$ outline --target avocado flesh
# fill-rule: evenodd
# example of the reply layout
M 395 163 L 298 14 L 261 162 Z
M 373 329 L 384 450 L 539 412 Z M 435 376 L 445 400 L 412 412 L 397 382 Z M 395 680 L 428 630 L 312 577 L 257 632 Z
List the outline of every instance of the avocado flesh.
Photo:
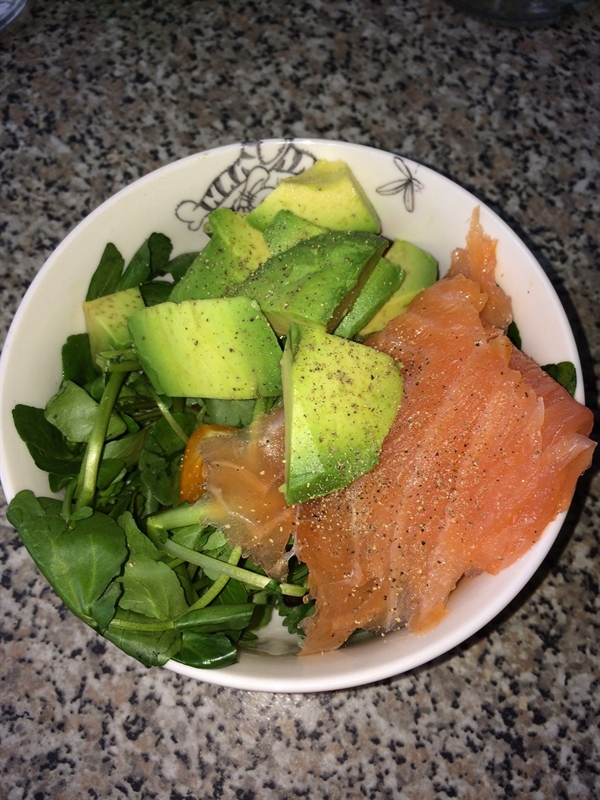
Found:
M 212 233 L 211 239 L 190 265 L 185 274 L 172 290 L 168 300 L 173 302 L 219 298 L 227 295 L 262 263 L 271 255 L 261 232 L 251 227 L 244 217 L 229 209 L 222 208 L 211 212 L 208 218 L 208 226 Z
M 83 308 L 87 330 L 89 335 L 92 360 L 95 365 L 97 356 L 104 351 L 126 349 L 132 344 L 127 322 L 129 317 L 145 307 L 144 301 L 138 288 L 132 288 L 83 302 Z
M 314 325 L 333 330 L 352 305 L 389 242 L 371 233 L 355 231 L 347 232 L 329 231 L 304 241 L 268 260 L 236 288 L 236 293 L 256 300 L 277 334 L 286 335 L 291 322 Z
M 301 174 L 291 176 L 282 180 L 276 187 L 247 217 L 247 221 L 259 230 L 264 230 L 279 210 L 286 209 L 315 224 L 331 230 L 361 230 L 376 233 L 380 231 L 380 220 L 373 206 L 347 164 L 341 161 L 330 162 L 320 158 L 314 165 Z
M 219 208 L 209 214 L 208 221 L 208 226 L 213 235 L 218 236 L 224 245 L 241 263 L 242 270 L 248 274 L 269 258 L 271 254 L 263 235 L 260 231 L 250 225 L 242 215 L 228 208 Z
M 198 300 L 213 299 L 223 297 L 226 292 L 235 281 L 234 276 L 238 273 L 240 268 L 239 261 L 216 234 L 196 257 L 182 278 L 173 288 L 169 297 L 169 301 L 177 303 L 189 300 Z
M 283 209 L 277 213 L 263 231 L 263 236 L 271 255 L 277 255 L 303 241 L 325 232 L 325 228 L 303 219 L 290 211 Z
M 276 337 L 256 302 L 244 297 L 190 300 L 179 303 L 168 302 L 149 307 L 135 314 L 129 321 L 131 335 L 140 363 L 157 392 L 172 397 L 203 397 L 219 399 L 251 399 L 259 397 L 279 396 L 282 390 L 280 368 L 281 350 Z
M 290 328 L 282 361 L 282 371 L 285 423 L 285 460 L 286 472 L 284 492 L 288 504 L 303 502 L 342 488 L 369 471 L 378 463 L 383 442 L 396 416 L 402 397 L 402 379 L 396 362 L 386 354 L 363 345 L 316 329 L 293 324 Z
M 412 244 L 403 240 L 395 240 L 385 256 L 387 260 L 402 268 L 405 273 L 405 278 L 399 288 L 371 320 L 360 331 L 361 336 L 379 331 L 391 320 L 405 311 L 412 300 L 422 291 L 435 283 L 438 276 L 438 267 L 437 262 L 431 255 Z
M 352 307 L 344 317 L 334 331 L 336 335 L 346 338 L 354 338 L 384 305 L 402 284 L 405 274 L 401 267 L 391 263 L 387 259 L 381 258 L 362 289 Z

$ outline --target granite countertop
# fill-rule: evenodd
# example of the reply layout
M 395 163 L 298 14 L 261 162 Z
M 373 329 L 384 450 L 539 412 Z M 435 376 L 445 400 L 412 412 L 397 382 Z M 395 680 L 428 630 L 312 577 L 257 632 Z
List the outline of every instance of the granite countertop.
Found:
M 2 341 L 25 290 L 53 248 L 90 211 L 124 185 L 162 165 L 210 146 L 271 136 L 314 136 L 369 144 L 408 156 L 454 178 L 497 211 L 525 240 L 545 268 L 567 310 L 581 350 L 588 403 L 597 410 L 600 354 L 599 150 L 600 110 L 600 4 L 566 16 L 560 23 L 535 30 L 499 28 L 465 16 L 440 0 L 314 0 L 285 6 L 259 0 L 154 1 L 76 0 L 48 3 L 37 0 L 26 17 L 0 36 L 0 246 Z M 278 798 L 592 798 L 600 796 L 599 507 L 600 486 L 597 465 L 582 479 L 559 539 L 533 581 L 497 619 L 454 651 L 412 672 L 352 690 L 300 696 L 242 692 L 190 681 L 163 669 L 146 670 L 70 616 L 41 577 L 4 516 L 0 540 L 2 629 L 0 749 L 2 798 Z

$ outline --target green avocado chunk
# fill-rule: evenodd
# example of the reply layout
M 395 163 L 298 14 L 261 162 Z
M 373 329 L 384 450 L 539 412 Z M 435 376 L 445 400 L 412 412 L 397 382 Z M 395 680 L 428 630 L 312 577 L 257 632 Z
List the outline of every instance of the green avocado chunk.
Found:
M 99 297 L 93 300 L 85 301 L 83 307 L 90 344 L 91 356 L 94 364 L 99 353 L 110 350 L 119 350 L 128 348 L 132 342 L 127 324 L 128 318 L 145 306 L 140 290 L 136 287 Z
M 381 330 L 387 322 L 404 312 L 412 300 L 422 291 L 435 283 L 438 276 L 438 267 L 437 262 L 431 255 L 405 240 L 395 240 L 391 247 L 385 254 L 386 259 L 400 267 L 405 273 L 405 277 L 401 285 L 374 317 L 360 331 L 361 336 Z
M 377 264 L 351 308 L 334 331 L 336 335 L 353 339 L 383 306 L 402 284 L 405 274 L 402 268 L 382 257 Z
M 223 297 L 226 292 L 235 281 L 235 276 L 239 270 L 239 261 L 216 234 L 195 258 L 182 278 L 173 288 L 169 297 L 170 302 L 179 303 L 188 300 L 198 300 L 211 299 Z
M 220 399 L 244 399 L 279 396 L 282 392 L 280 367 L 281 349 L 276 337 L 257 303 L 245 297 L 189 300 L 178 303 L 167 302 L 146 308 L 130 318 L 129 325 L 133 341 L 140 363 L 157 392 L 173 397 L 202 397 Z
M 300 242 L 325 232 L 325 228 L 303 219 L 292 212 L 284 209 L 279 211 L 263 231 L 264 239 L 272 255 L 276 255 L 292 247 Z
M 174 287 L 169 297 L 171 302 L 219 298 L 228 294 L 271 255 L 261 232 L 249 225 L 244 217 L 229 209 L 223 208 L 212 211 L 208 218 L 208 227 L 212 233 L 211 239 L 194 260 L 182 278 Z
M 276 187 L 247 217 L 248 223 L 263 231 L 279 211 L 286 209 L 315 224 L 331 230 L 361 230 L 376 233 L 380 232 L 380 220 L 372 204 L 347 164 L 341 161 L 330 162 L 324 159 L 319 159 L 306 172 L 283 179 Z
M 291 322 L 317 326 L 333 330 L 352 305 L 389 242 L 385 239 L 374 234 L 360 231 L 329 231 L 301 242 L 268 260 L 237 287 L 236 293 L 256 300 L 278 335 L 286 335 Z
M 318 497 L 344 487 L 372 469 L 379 461 L 382 444 L 396 416 L 402 398 L 402 379 L 398 365 L 389 355 L 352 341 L 328 334 L 322 330 L 293 324 L 290 328 L 282 361 L 282 373 L 285 416 L 285 477 L 284 494 L 289 505 Z
M 217 235 L 223 243 L 241 263 L 242 269 L 248 273 L 252 271 L 271 256 L 271 252 L 261 232 L 249 224 L 244 216 L 228 208 L 219 208 L 209 214 L 208 221 L 208 226 L 213 235 Z

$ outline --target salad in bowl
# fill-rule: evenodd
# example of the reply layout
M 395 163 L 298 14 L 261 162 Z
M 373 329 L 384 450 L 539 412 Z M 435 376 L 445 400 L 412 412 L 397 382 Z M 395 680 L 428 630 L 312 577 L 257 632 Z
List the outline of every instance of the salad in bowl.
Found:
M 491 620 L 525 586 L 557 536 L 579 475 L 592 461 L 591 414 L 583 405 L 578 354 L 566 317 L 541 267 L 519 239 L 494 213 L 453 182 L 406 158 L 360 146 L 317 140 L 269 140 L 209 150 L 160 169 L 115 195 L 76 227 L 44 265 L 16 314 L 2 358 L 2 482 L 9 501 L 8 516 L 44 576 L 72 613 L 144 666 L 165 666 L 189 677 L 243 689 L 302 692 L 360 685 L 407 671 L 451 649 Z

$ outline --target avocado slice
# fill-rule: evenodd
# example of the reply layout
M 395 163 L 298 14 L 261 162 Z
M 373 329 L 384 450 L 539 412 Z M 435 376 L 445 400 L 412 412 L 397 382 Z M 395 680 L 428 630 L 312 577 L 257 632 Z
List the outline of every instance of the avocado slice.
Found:
M 412 300 L 422 291 L 435 283 L 438 277 L 438 265 L 433 256 L 414 245 L 404 240 L 395 240 L 391 247 L 386 253 L 386 259 L 402 268 L 405 273 L 405 277 L 401 285 L 374 317 L 359 331 L 362 336 L 381 330 L 387 322 L 404 312 Z
M 249 223 L 260 230 L 264 230 L 279 210 L 286 209 L 315 224 L 331 230 L 360 230 L 376 233 L 380 231 L 380 220 L 372 204 L 347 164 L 341 161 L 330 162 L 324 159 L 319 159 L 303 173 L 283 179 L 276 187 L 246 218 Z
M 383 442 L 396 416 L 402 397 L 402 380 L 397 363 L 388 355 L 358 343 L 329 334 L 322 330 L 294 324 L 290 328 L 282 361 L 282 371 L 285 423 L 285 478 L 284 493 L 288 504 L 303 502 L 342 488 L 370 470 L 378 463 Z
M 249 225 L 244 217 L 229 209 L 221 208 L 210 213 L 208 219 L 208 228 L 212 234 L 210 241 L 193 261 L 180 281 L 174 286 L 169 297 L 170 302 L 181 302 L 185 300 L 197 300 L 223 297 L 229 293 L 271 255 L 261 232 Z
M 219 208 L 209 214 L 208 221 L 208 227 L 212 234 L 218 236 L 224 245 L 241 263 L 241 268 L 247 274 L 255 269 L 270 257 L 271 252 L 261 232 L 249 224 L 244 216 L 228 208 Z
M 374 234 L 360 231 L 329 231 L 301 242 L 268 260 L 237 287 L 236 293 L 256 300 L 278 335 L 286 335 L 291 322 L 320 326 L 332 331 L 351 306 L 389 242 L 385 239 Z
M 381 257 L 377 264 L 351 308 L 335 329 L 334 333 L 345 338 L 354 338 L 400 287 L 404 279 L 405 274 L 401 267 Z
M 292 247 L 301 241 L 308 239 L 325 232 L 325 228 L 303 219 L 290 211 L 283 209 L 277 213 L 263 231 L 264 239 L 272 255 L 276 255 Z
M 235 281 L 234 275 L 239 271 L 239 261 L 227 247 L 220 237 L 215 235 L 195 258 L 182 278 L 173 288 L 169 297 L 170 302 L 178 303 L 188 300 L 198 300 L 211 299 L 223 297 L 225 293 Z
M 157 392 L 173 397 L 203 397 L 219 399 L 247 399 L 278 396 L 282 393 L 280 368 L 281 350 L 276 337 L 257 303 L 245 297 L 187 300 L 180 303 L 167 302 L 146 308 L 129 319 L 130 332 L 140 363 Z
M 83 308 L 87 329 L 89 336 L 92 361 L 96 365 L 96 358 L 102 352 L 112 350 L 120 350 L 128 348 L 131 344 L 131 339 L 127 323 L 129 317 L 145 307 L 144 301 L 139 289 L 135 287 L 83 302 Z

